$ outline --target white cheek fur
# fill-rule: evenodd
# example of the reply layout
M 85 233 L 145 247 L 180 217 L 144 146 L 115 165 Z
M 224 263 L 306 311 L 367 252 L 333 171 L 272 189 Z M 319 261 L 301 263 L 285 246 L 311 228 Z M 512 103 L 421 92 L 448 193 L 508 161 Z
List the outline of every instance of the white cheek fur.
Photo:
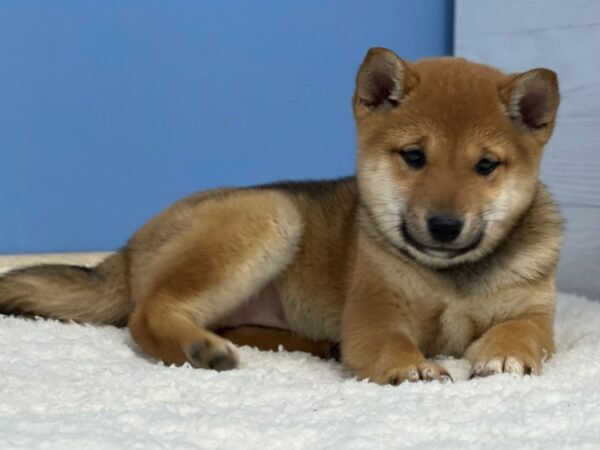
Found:
M 404 211 L 406 202 L 404 196 L 400 193 L 398 188 L 393 182 L 391 161 L 383 159 L 381 160 L 368 160 L 363 162 L 361 168 L 361 186 L 362 194 L 381 231 L 390 239 L 394 242 L 398 242 L 400 238 L 399 228 L 402 215 Z
M 506 181 L 500 194 L 488 209 L 485 215 L 486 229 L 491 233 L 498 231 L 502 232 L 502 225 L 506 219 L 515 214 L 515 205 L 523 204 L 525 195 L 524 189 L 519 189 L 517 183 L 513 178 Z

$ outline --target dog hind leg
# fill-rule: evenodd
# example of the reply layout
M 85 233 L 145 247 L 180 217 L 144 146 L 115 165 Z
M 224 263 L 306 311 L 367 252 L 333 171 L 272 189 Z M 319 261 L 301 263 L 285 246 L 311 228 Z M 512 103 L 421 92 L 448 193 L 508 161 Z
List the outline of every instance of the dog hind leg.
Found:
M 225 315 L 233 311 L 285 269 L 294 257 L 302 231 L 302 219 L 296 207 L 285 195 L 274 191 L 242 190 L 230 195 L 200 204 L 189 226 L 161 249 L 151 270 L 148 288 L 142 298 L 138 299 L 129 323 L 131 334 L 141 348 L 168 364 L 182 364 L 187 361 L 196 367 L 224 370 L 237 366 L 237 354 L 232 344 L 226 339 L 210 331 L 210 327 Z

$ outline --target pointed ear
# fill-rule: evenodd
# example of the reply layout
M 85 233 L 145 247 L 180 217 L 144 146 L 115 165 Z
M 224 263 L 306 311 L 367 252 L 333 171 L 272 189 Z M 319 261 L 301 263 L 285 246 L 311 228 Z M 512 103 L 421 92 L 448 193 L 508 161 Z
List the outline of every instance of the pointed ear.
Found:
M 407 63 L 390 50 L 383 48 L 370 48 L 358 72 L 356 79 L 356 88 L 353 101 L 355 113 L 362 111 L 367 112 L 377 110 L 386 111 L 397 107 L 411 90 L 419 83 L 418 75 L 411 70 Z
M 538 68 L 513 76 L 509 82 L 500 87 L 500 97 L 506 108 L 507 113 L 511 119 L 520 126 L 525 127 L 528 131 L 542 135 L 549 135 L 553 128 L 560 99 L 557 76 L 551 69 Z

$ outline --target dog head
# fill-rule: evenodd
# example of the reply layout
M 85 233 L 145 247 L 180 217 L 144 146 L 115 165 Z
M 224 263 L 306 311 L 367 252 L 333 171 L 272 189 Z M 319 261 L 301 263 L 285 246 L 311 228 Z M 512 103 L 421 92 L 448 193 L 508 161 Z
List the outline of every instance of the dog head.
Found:
M 376 232 L 392 244 L 423 264 L 439 268 L 479 259 L 493 251 L 531 204 L 536 190 L 542 152 L 553 131 L 559 100 L 557 75 L 549 69 L 534 69 L 524 73 L 507 75 L 494 68 L 457 58 L 437 58 L 408 63 L 389 50 L 375 47 L 369 51 L 357 75 L 353 106 L 357 129 L 357 175 L 362 203 Z

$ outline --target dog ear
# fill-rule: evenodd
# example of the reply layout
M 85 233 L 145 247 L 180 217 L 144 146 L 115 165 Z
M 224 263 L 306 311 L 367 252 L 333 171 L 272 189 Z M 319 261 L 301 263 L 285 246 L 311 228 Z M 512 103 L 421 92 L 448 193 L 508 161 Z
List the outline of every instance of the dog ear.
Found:
M 406 96 L 418 83 L 419 79 L 417 74 L 408 67 L 410 66 L 393 52 L 384 48 L 370 48 L 358 72 L 356 79 L 356 87 L 353 102 L 355 113 L 362 111 L 370 112 L 375 110 L 384 111 L 390 110 L 398 106 Z
M 551 69 L 537 68 L 514 76 L 505 84 L 500 87 L 500 97 L 506 108 L 507 113 L 513 122 L 533 133 L 544 135 L 549 135 L 553 128 L 559 104 L 560 98 L 557 76 Z

